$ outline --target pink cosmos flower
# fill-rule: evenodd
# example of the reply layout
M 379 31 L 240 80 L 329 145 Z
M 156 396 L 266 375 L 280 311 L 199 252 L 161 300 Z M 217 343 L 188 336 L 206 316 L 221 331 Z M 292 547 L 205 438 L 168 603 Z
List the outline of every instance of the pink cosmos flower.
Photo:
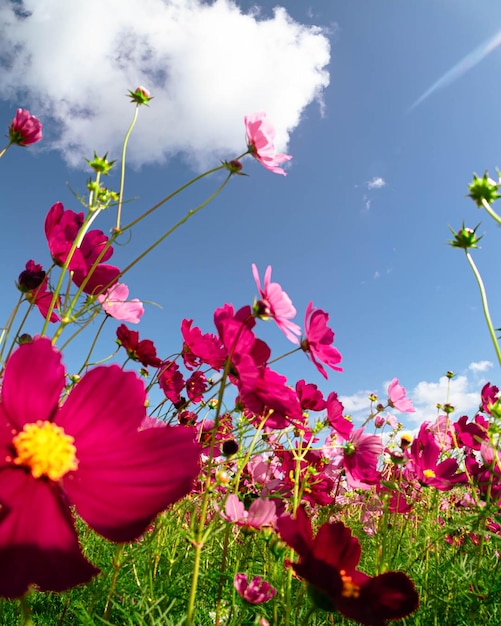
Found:
M 404 387 L 398 384 L 399 382 L 397 378 L 393 378 L 388 387 L 388 395 L 389 399 L 388 402 L 391 407 L 403 413 L 408 413 L 415 412 L 412 402 L 409 398 L 406 397 L 406 391 Z
M 144 307 L 142 302 L 137 298 L 129 300 L 129 289 L 127 285 L 122 283 L 116 283 L 103 294 L 97 296 L 97 299 L 107 314 L 117 320 L 137 324 L 144 313 Z
M 327 379 L 327 373 L 322 364 L 323 363 L 335 371 L 344 371 L 336 365 L 343 359 L 338 350 L 332 345 L 334 341 L 334 332 L 326 325 L 329 319 L 329 315 L 321 309 L 315 309 L 311 301 L 307 307 L 305 315 L 305 330 L 306 338 L 302 340 L 301 345 L 302 350 L 308 353 L 319 372 Z
M 272 125 L 267 118 L 266 113 L 262 112 L 258 112 L 244 117 L 244 122 L 246 129 L 248 148 L 251 154 L 267 169 L 278 174 L 286 175 L 286 172 L 278 165 L 293 158 L 292 156 L 284 154 L 276 153 L 274 144 L 275 136 L 275 131 Z
M 273 598 L 276 593 L 276 589 L 271 586 L 267 581 L 263 580 L 258 576 L 253 577 L 251 581 L 248 580 L 247 574 L 243 573 L 236 573 L 234 580 L 234 586 L 239 595 L 247 602 L 251 604 L 261 604 L 266 602 Z
M 192 432 L 182 427 L 170 427 L 138 430 L 144 419 L 146 394 L 143 382 L 133 372 L 124 372 L 117 365 L 97 367 L 87 372 L 61 403 L 66 373 L 59 353 L 47 338 L 37 338 L 33 342 L 22 345 L 8 359 L 4 372 L 0 401 L 0 499 L 3 507 L 0 528 L 0 595 L 9 598 L 21 597 L 33 584 L 42 591 L 61 591 L 88 581 L 99 572 L 81 553 L 70 504 L 90 527 L 110 541 L 129 542 L 140 536 L 158 513 L 190 491 L 199 470 L 199 447 L 194 443 Z
M 263 289 L 261 286 L 259 274 L 256 264 L 252 264 L 252 271 L 261 299 L 255 304 L 254 309 L 258 317 L 262 319 L 266 319 L 270 318 L 274 319 L 280 329 L 292 343 L 299 344 L 297 336 L 301 335 L 301 328 L 295 323 L 290 320 L 296 316 L 296 310 L 287 294 L 278 283 L 271 283 L 271 277 L 272 269 L 269 265 L 265 272 Z
M 252 528 L 259 529 L 265 526 L 272 526 L 276 520 L 276 507 L 274 501 L 260 498 L 253 501 L 248 511 L 246 511 L 243 503 L 241 502 L 236 494 L 232 494 L 226 499 L 225 509 L 225 513 L 221 514 L 223 518 L 240 526 L 246 526 Z
M 9 127 L 9 140 L 11 144 L 15 144 L 24 147 L 36 143 L 42 139 L 42 125 L 40 121 L 27 110 L 19 108 Z

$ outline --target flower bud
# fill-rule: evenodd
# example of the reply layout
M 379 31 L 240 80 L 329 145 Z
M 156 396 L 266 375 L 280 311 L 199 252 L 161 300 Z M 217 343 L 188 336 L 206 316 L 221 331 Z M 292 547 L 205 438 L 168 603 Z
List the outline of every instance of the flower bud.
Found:
M 133 91 L 129 90 L 128 94 L 132 101 L 138 105 L 144 105 L 148 106 L 149 101 L 153 99 L 149 91 L 144 86 L 139 86 Z
M 11 144 L 15 144 L 21 146 L 27 146 L 42 140 L 42 125 L 40 121 L 27 110 L 19 108 L 9 127 L 9 140 Z

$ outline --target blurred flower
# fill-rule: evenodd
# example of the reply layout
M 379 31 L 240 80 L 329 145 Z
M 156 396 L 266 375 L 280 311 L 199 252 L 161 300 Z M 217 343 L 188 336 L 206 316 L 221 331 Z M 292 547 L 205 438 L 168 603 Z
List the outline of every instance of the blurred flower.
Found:
M 311 523 L 303 508 L 299 508 L 295 518 L 288 515 L 278 518 L 277 525 L 281 538 L 299 554 L 299 561 L 292 564 L 294 571 L 308 583 L 310 595 L 316 606 L 327 611 L 337 611 L 347 618 L 368 626 L 386 626 L 388 621 L 402 618 L 414 612 L 418 608 L 419 598 L 413 583 L 404 572 L 387 572 L 373 578 L 356 569 L 361 557 L 361 547 L 357 538 L 353 537 L 350 530 L 341 522 L 323 523 L 314 538 Z
M 137 324 L 144 313 L 144 307 L 142 302 L 137 298 L 129 300 L 129 289 L 127 285 L 122 283 L 116 283 L 103 294 L 97 296 L 97 299 L 107 314 L 117 320 Z
M 388 387 L 389 406 L 403 413 L 408 413 L 415 412 L 412 402 L 409 398 L 406 397 L 406 391 L 404 387 L 398 384 L 399 382 L 397 378 L 393 378 Z
M 262 112 L 258 112 L 244 117 L 244 122 L 246 129 L 248 148 L 251 154 L 267 169 L 275 173 L 285 175 L 287 173 L 278 165 L 293 158 L 289 155 L 277 153 L 274 145 L 275 131 L 272 125 L 267 118 L 266 113 Z
M 148 339 L 139 341 L 139 333 L 136 331 L 131 331 L 125 324 L 121 324 L 116 331 L 117 343 L 125 349 L 129 358 L 139 362 L 145 367 L 150 366 L 157 368 L 162 364 L 162 360 L 157 357 L 156 349 L 153 342 Z
M 241 502 L 236 494 L 232 494 L 227 497 L 225 508 L 225 513 L 220 515 L 228 521 L 235 523 L 240 526 L 245 526 L 258 529 L 264 526 L 272 526 L 276 520 L 276 506 L 273 501 L 261 498 L 254 500 L 250 506 L 248 511 L 246 511 L 243 503 Z
M 265 320 L 271 317 L 280 329 L 292 343 L 299 344 L 298 336 L 301 334 L 301 328 L 295 323 L 290 321 L 296 314 L 296 310 L 287 294 L 278 283 L 271 283 L 271 277 L 272 269 L 269 265 L 265 272 L 263 289 L 261 286 L 259 274 L 256 264 L 252 264 L 252 270 L 256 285 L 261 296 L 261 300 L 257 301 L 254 306 L 254 313 L 260 318 Z
M 256 576 L 249 582 L 247 574 L 243 573 L 236 573 L 234 580 L 234 586 L 239 595 L 247 602 L 251 604 L 261 604 L 266 602 L 273 598 L 276 593 L 276 589 L 271 586 L 267 581 L 263 580 L 258 576 Z
M 69 502 L 92 529 L 111 541 L 128 542 L 140 536 L 159 512 L 188 493 L 199 470 L 199 449 L 190 430 L 180 427 L 138 430 L 145 416 L 146 393 L 143 382 L 132 372 L 124 372 L 117 365 L 96 367 L 85 374 L 61 404 L 60 399 L 65 386 L 65 371 L 60 354 L 47 338 L 39 338 L 18 348 L 7 361 L 3 378 L 0 407 L 0 500 L 2 504 L 2 517 L 0 525 L 0 595 L 10 598 L 23 596 L 33 584 L 41 591 L 61 591 L 89 581 L 99 570 L 86 560 L 80 549 Z
M 306 337 L 301 341 L 301 347 L 303 351 L 309 353 L 310 357 L 320 373 L 327 379 L 327 373 L 321 362 L 336 371 L 342 371 L 342 368 L 336 365 L 343 359 L 338 350 L 332 346 L 334 339 L 334 332 L 326 325 L 329 319 L 329 315 L 321 309 L 315 309 L 311 301 L 307 307 L 305 315 L 305 333 Z
M 302 410 L 307 410 L 320 411 L 326 409 L 326 402 L 321 391 L 318 389 L 317 385 L 310 383 L 307 384 L 304 379 L 303 379 L 296 382 L 296 391 Z
M 27 146 L 42 140 L 42 125 L 40 121 L 27 110 L 19 108 L 9 127 L 9 140 L 11 144 L 15 144 L 21 146 Z

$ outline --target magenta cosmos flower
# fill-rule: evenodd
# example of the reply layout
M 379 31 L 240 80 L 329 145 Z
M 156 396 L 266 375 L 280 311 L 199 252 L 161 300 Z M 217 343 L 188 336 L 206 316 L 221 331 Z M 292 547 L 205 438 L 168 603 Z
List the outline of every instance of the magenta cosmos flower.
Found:
M 70 504 L 91 528 L 109 540 L 120 542 L 130 541 L 140 536 L 159 512 L 188 493 L 199 470 L 199 447 L 194 443 L 191 431 L 180 426 L 139 430 L 145 416 L 145 390 L 143 382 L 132 372 L 125 372 L 115 365 L 98 367 L 88 372 L 61 403 L 61 395 L 65 387 L 65 371 L 60 354 L 47 338 L 36 338 L 33 343 L 22 345 L 12 354 L 5 367 L 0 399 L 0 498 L 2 506 L 0 522 L 0 595 L 9 598 L 22 596 L 32 584 L 42 591 L 61 591 L 88 581 L 99 572 L 81 553 Z
M 316 606 L 327 611 L 337 611 L 347 618 L 368 626 L 385 626 L 389 620 L 401 619 L 415 611 L 419 603 L 419 598 L 413 583 L 404 572 L 390 571 L 372 578 L 357 569 L 361 556 L 360 542 L 342 522 L 334 522 L 322 524 L 314 538 L 310 521 L 303 508 L 298 508 L 296 518 L 289 516 L 282 516 L 276 521 L 281 538 L 299 554 L 299 562 L 291 564 L 296 573 L 308 583 L 310 595 Z
M 11 144 L 15 144 L 24 147 L 36 143 L 42 139 L 42 125 L 40 121 L 27 110 L 19 108 L 9 127 L 9 140 Z
M 258 576 L 253 577 L 250 582 L 246 573 L 237 573 L 234 578 L 234 586 L 239 595 L 247 602 L 255 605 L 267 602 L 274 597 L 276 593 L 276 589 L 270 585 L 267 581 L 263 580 Z
M 262 288 L 258 270 L 255 264 L 252 264 L 252 271 L 261 299 L 254 306 L 254 310 L 258 317 L 265 319 L 271 318 L 275 320 L 276 324 L 292 343 L 299 344 L 298 336 L 301 334 L 301 328 L 295 323 L 290 320 L 296 316 L 296 310 L 287 294 L 278 283 L 271 282 L 272 267 L 268 266 L 265 272 L 264 279 L 264 284 Z
M 258 112 L 244 117 L 244 122 L 246 129 L 247 139 L 249 152 L 267 169 L 278 174 L 286 175 L 286 172 L 278 165 L 293 158 L 292 156 L 284 154 L 277 153 L 274 146 L 275 134 L 274 128 L 267 118 L 266 113 L 262 112 Z
M 344 371 L 337 364 L 341 362 L 342 357 L 338 350 L 332 345 L 335 337 L 334 332 L 326 325 L 329 319 L 329 315 L 321 309 L 316 309 L 311 301 L 307 307 L 305 315 L 305 331 L 306 337 L 301 343 L 301 348 L 310 355 L 311 359 L 320 373 L 327 379 L 327 373 L 322 363 L 336 371 Z

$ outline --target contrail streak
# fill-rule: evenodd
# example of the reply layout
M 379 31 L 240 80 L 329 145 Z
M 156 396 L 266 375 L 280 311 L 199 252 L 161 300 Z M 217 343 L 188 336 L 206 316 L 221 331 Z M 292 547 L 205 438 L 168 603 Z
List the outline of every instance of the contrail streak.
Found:
M 421 104 L 427 99 L 436 91 L 452 83 L 483 60 L 487 56 L 495 50 L 501 43 L 501 28 L 493 37 L 480 45 L 467 55 L 443 75 L 412 104 L 406 112 L 409 113 Z

